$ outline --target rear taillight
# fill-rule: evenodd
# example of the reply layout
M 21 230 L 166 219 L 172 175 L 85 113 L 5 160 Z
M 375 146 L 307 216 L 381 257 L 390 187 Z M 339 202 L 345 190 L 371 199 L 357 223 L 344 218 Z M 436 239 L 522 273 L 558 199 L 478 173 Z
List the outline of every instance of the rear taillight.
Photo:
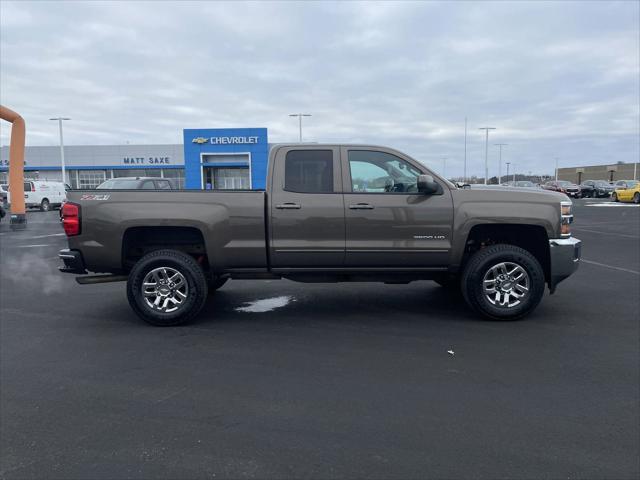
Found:
M 66 202 L 62 208 L 63 228 L 67 236 L 75 236 L 80 234 L 81 228 L 80 210 L 80 206 L 74 203 Z
M 35 186 L 32 182 L 31 187 L 31 192 L 35 192 L 36 191 Z

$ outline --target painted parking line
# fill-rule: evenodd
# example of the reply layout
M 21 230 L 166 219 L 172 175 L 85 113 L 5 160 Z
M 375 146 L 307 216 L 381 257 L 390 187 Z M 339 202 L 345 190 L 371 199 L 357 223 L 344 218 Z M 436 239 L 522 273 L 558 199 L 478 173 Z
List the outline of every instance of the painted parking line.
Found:
M 51 237 L 63 236 L 67 235 L 63 232 L 61 233 L 60 233 L 44 235 L 29 237 L 29 239 L 37 239 Z
M 626 203 L 611 202 L 607 202 L 605 203 L 601 203 L 585 204 L 585 206 L 590 207 L 640 207 L 640 204 Z
M 51 244 L 34 244 L 30 245 L 25 245 L 11 246 L 8 248 L 27 248 L 46 247 L 51 246 Z
M 625 272 L 637 275 L 640 275 L 639 271 L 623 268 L 592 261 L 583 259 L 582 258 L 579 262 L 588 264 L 602 267 Z
M 603 231 L 597 230 L 587 229 L 579 227 L 572 227 L 572 230 L 578 231 L 582 231 L 586 232 L 599 234 L 604 235 L 609 235 L 627 238 L 638 239 L 640 238 L 639 236 L 612 232 Z

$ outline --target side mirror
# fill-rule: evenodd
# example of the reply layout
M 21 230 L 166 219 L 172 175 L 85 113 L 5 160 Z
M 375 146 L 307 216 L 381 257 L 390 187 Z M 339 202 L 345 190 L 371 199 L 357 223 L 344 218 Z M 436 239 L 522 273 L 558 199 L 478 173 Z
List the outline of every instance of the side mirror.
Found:
M 435 181 L 431 175 L 422 174 L 418 176 L 417 184 L 417 188 L 419 192 L 427 194 L 433 194 L 438 192 L 439 188 L 439 184 Z

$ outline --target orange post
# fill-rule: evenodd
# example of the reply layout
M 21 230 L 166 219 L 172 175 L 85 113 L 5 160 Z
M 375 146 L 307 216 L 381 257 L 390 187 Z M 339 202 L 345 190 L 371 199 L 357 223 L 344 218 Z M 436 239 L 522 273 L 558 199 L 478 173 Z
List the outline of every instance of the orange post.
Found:
M 11 218 L 10 222 L 12 230 L 26 228 L 26 220 L 24 190 L 24 165 L 25 133 L 26 129 L 24 119 L 17 113 L 1 105 L 0 106 L 0 118 L 12 123 L 9 152 L 9 191 L 11 199 Z

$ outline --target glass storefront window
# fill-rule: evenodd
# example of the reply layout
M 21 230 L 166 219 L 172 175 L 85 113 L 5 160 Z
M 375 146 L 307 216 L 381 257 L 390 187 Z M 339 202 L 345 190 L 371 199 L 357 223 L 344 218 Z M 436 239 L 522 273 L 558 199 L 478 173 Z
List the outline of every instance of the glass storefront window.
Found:
M 171 180 L 173 187 L 179 189 L 183 189 L 185 181 L 184 174 L 184 169 L 180 168 L 181 169 L 163 169 L 163 177 Z
M 106 180 L 106 170 L 79 170 L 78 173 L 78 186 L 73 188 L 86 189 L 94 189 L 100 184 Z
M 250 180 L 249 169 L 246 167 L 231 168 L 209 167 L 204 167 L 204 177 L 205 189 L 218 189 L 222 190 L 229 189 L 250 189 Z

